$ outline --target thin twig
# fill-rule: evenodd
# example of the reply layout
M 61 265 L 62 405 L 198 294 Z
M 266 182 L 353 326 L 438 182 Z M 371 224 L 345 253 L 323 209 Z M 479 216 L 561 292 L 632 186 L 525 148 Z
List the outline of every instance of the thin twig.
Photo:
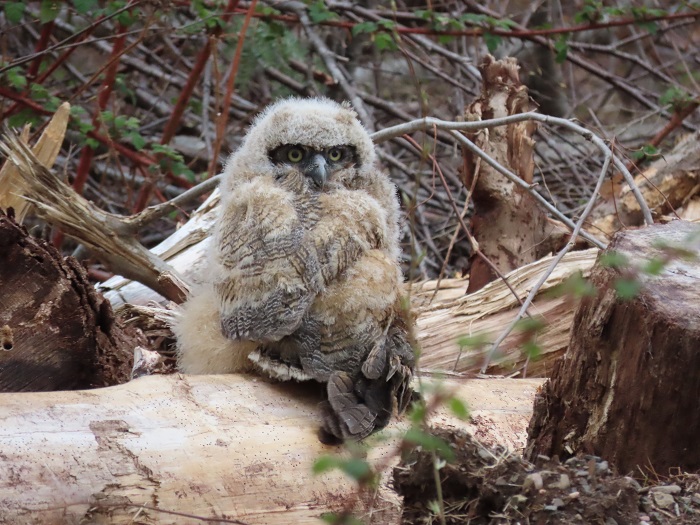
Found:
M 589 130 L 569 120 L 540 114 L 535 112 L 528 112 L 510 116 L 487 120 L 467 122 L 445 121 L 431 117 L 426 117 L 418 119 L 382 130 L 373 134 L 372 139 L 377 143 L 409 133 L 417 131 L 426 131 L 435 126 L 441 129 L 450 130 L 455 138 L 466 147 L 473 151 L 510 180 L 529 191 L 555 216 L 570 227 L 574 227 L 572 222 L 542 198 L 538 198 L 536 192 L 532 192 L 532 187 L 484 153 L 458 131 L 474 131 L 523 121 L 532 120 L 548 124 L 560 126 L 577 133 L 593 143 L 604 155 L 611 155 L 614 166 L 618 169 L 629 186 L 639 205 L 646 224 L 654 224 L 651 212 L 633 178 L 629 171 L 621 160 L 614 155 L 602 139 Z M 599 241 L 582 232 L 584 238 L 599 247 L 603 247 Z
M 323 40 L 313 28 L 306 12 L 306 5 L 296 2 L 285 2 L 278 5 L 278 7 L 286 7 L 297 15 L 309 39 L 333 77 L 343 90 L 351 102 L 364 126 L 370 131 L 374 131 L 374 119 L 371 118 L 363 101 L 358 95 L 356 90 L 350 83 L 335 61 L 334 55 Z

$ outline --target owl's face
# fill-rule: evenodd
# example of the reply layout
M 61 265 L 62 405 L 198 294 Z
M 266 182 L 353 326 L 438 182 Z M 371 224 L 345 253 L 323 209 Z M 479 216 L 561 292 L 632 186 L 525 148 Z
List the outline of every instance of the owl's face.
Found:
M 340 145 L 320 148 L 299 144 L 285 144 L 274 148 L 268 152 L 269 159 L 277 169 L 276 170 L 279 175 L 284 175 L 290 170 L 299 171 L 301 175 L 309 179 L 317 189 L 322 189 L 333 177 L 337 172 L 351 168 L 358 164 L 358 156 L 356 147 L 349 145 Z

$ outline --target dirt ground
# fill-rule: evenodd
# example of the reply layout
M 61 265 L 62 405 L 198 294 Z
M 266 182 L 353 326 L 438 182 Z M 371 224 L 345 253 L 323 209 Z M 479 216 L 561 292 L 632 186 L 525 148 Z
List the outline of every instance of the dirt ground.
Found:
M 677 475 L 661 480 L 639 480 L 615 473 L 606 460 L 593 456 L 574 457 L 562 463 L 556 458 L 541 457 L 533 464 L 498 447 L 486 448 L 464 432 L 436 430 L 435 434 L 450 444 L 456 458 L 439 469 L 446 524 L 494 525 L 509 524 L 547 525 L 562 524 L 640 525 L 655 524 L 700 524 L 700 476 L 687 474 Z M 435 464 L 432 452 L 417 452 L 405 459 L 394 471 L 395 487 L 405 500 L 403 523 L 409 525 L 440 524 L 440 519 L 436 513 Z

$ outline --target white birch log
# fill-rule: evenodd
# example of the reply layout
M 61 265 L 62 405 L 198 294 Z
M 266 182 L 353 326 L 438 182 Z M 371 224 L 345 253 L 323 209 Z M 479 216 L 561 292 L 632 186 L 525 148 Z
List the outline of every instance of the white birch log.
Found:
M 337 472 L 314 477 L 310 469 L 316 458 L 342 449 L 321 445 L 316 436 L 319 418 L 316 408 L 319 396 L 307 386 L 295 384 L 271 384 L 248 376 L 172 376 L 148 376 L 121 386 L 88 391 L 41 393 L 1 394 L 0 413 L 0 523 L 22 524 L 137 523 L 197 523 L 195 516 L 252 524 L 316 523 L 322 512 L 341 510 L 354 493 L 356 484 Z M 441 425 L 464 425 L 487 442 L 497 442 L 517 449 L 523 446 L 534 394 L 541 380 L 488 379 L 448 384 L 471 406 L 475 424 L 466 425 L 441 412 L 432 419 Z M 388 475 L 384 475 L 377 495 L 361 497 L 355 512 L 368 523 L 399 523 L 401 500 L 391 489 Z M 396 446 L 396 432 L 405 422 L 389 426 L 390 439 L 370 451 L 370 461 L 380 461 Z

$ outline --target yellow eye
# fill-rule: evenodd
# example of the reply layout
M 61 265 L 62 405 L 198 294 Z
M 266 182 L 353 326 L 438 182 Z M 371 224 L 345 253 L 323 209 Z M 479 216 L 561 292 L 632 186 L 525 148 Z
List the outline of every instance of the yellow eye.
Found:
M 288 151 L 287 156 L 288 160 L 294 163 L 297 163 L 301 161 L 303 157 L 303 151 L 299 148 L 292 148 Z
M 343 154 L 341 149 L 339 148 L 331 148 L 328 153 L 328 157 L 331 161 L 336 162 L 340 160 L 342 158 Z

